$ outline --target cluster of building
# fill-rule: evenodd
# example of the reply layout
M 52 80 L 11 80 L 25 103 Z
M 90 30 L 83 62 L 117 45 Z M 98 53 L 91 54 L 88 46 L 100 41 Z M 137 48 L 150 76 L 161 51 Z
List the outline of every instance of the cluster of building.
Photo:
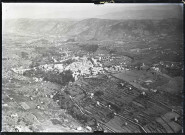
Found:
M 104 71 L 101 63 L 97 61 L 97 59 L 85 57 L 86 56 L 82 57 L 80 57 L 76 56 L 78 57 L 73 57 L 70 59 L 75 60 L 75 61 L 70 64 L 66 65 L 66 66 L 63 64 L 62 63 L 58 64 L 49 64 L 41 65 L 40 64 L 39 69 L 46 71 L 44 72 L 53 71 L 58 71 L 60 73 L 66 70 L 71 70 L 73 74 L 72 74 L 75 80 L 77 80 L 79 76 L 87 76 L 100 74 L 104 73 Z
M 159 63 L 160 65 L 165 67 L 168 68 L 178 68 L 181 64 L 178 62 L 164 61 L 160 61 Z
M 120 56 L 110 55 L 106 55 L 100 54 L 97 56 L 95 56 L 95 60 L 96 59 L 99 61 L 103 62 L 108 61 L 112 61 L 122 59 L 120 60 L 125 62 L 123 63 L 126 63 L 131 62 L 131 58 L 130 58 L 126 56 Z
M 64 71 L 65 70 L 69 70 L 70 68 L 70 66 L 65 66 L 61 63 L 59 64 L 48 64 L 40 65 L 39 68 L 40 69 L 46 72 L 51 71 L 58 71 L 60 73 Z
M 160 70 L 164 68 L 165 70 L 165 68 L 176 69 L 180 69 L 180 67 L 182 67 L 181 63 L 177 62 L 164 61 L 160 61 L 160 62 L 156 64 L 152 64 L 154 65 L 150 68 L 158 72 L 162 71 Z
M 129 71 L 129 68 L 127 68 L 121 65 L 113 65 L 110 67 L 104 67 L 106 68 L 103 68 L 109 72 L 118 72 L 125 71 Z
M 65 69 L 66 70 L 71 70 L 73 72 L 73 76 L 75 80 L 77 80 L 79 76 L 87 76 L 100 74 L 104 73 L 104 71 L 101 63 L 97 62 L 97 60 L 93 58 L 88 58 L 84 56 L 85 57 L 78 58 L 78 61 L 76 62 L 74 62 L 68 65 Z
M 21 66 L 22 67 L 17 68 L 13 68 L 11 69 L 14 73 L 21 74 L 21 75 L 26 71 L 31 69 L 27 68 L 29 69 L 26 69 Z

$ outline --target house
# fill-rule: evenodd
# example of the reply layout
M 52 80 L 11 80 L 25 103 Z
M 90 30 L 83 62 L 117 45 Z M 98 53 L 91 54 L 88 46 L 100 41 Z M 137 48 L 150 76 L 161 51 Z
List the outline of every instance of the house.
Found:
M 146 80 L 145 83 L 152 83 L 154 81 L 150 80 Z
M 152 67 L 152 69 L 158 72 L 160 71 L 159 67 Z
M 157 91 L 157 89 L 150 89 L 151 91 L 156 93 Z
M 21 102 L 20 104 L 22 108 L 26 110 L 27 110 L 31 108 L 28 106 L 29 105 L 24 102 Z

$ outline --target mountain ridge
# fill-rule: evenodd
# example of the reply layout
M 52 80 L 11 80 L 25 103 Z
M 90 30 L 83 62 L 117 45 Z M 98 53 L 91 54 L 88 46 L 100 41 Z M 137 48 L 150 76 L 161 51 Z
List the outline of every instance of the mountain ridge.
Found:
M 9 21 L 5 22 L 4 27 L 3 26 L 4 30 L 3 32 L 12 32 L 32 34 L 32 33 L 42 35 L 42 34 L 46 35 L 65 36 L 75 38 L 75 40 L 87 40 L 94 39 L 98 40 L 109 39 L 119 39 L 131 37 L 135 38 L 136 37 L 143 37 L 153 35 L 167 34 L 176 33 L 178 34 L 181 33 L 182 27 L 182 20 L 174 18 L 163 19 L 159 20 L 144 19 L 140 20 L 135 19 L 119 20 L 102 19 L 96 18 L 87 18 L 89 19 L 77 20 L 79 21 L 74 20 L 60 19 L 20 19 L 12 21 Z

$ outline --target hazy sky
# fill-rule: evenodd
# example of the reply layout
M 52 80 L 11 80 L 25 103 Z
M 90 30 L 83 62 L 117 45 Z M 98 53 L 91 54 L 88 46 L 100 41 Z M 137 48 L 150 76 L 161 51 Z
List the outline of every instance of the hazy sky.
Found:
M 46 4 L 40 3 L 3 3 L 2 6 L 2 11 L 3 19 L 8 18 L 8 19 L 17 18 L 35 18 L 33 19 L 40 18 L 65 18 L 78 19 L 91 18 L 99 16 L 113 12 L 117 12 L 121 13 L 125 10 L 146 10 L 147 13 L 147 10 L 163 10 L 171 12 L 175 11 L 176 12 L 182 12 L 182 4 L 131 4 L 112 4 L 96 5 L 92 3 L 44 3 Z

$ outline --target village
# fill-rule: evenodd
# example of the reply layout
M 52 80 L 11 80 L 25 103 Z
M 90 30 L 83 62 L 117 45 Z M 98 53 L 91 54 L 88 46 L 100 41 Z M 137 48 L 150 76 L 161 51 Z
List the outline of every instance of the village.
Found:
M 166 83 L 172 78 L 161 72 L 161 66 L 166 67 L 169 63 L 161 61 L 157 64 L 153 64 L 151 68 L 143 63 L 141 65 L 135 66 L 130 65 L 132 59 L 126 56 L 99 54 L 95 56 L 88 53 L 82 56 L 73 55 L 72 51 L 68 49 L 61 49 L 61 57 L 51 57 L 53 61 L 49 64 L 45 64 L 30 68 L 25 69 L 22 67 L 18 68 L 12 68 L 12 70 L 15 74 L 24 75 L 25 72 L 41 71 L 42 74 L 52 73 L 59 74 L 64 72 L 70 70 L 74 81 L 70 82 L 60 90 L 45 95 L 48 97 L 65 110 L 75 119 L 79 121 L 83 125 L 77 129 L 89 132 L 87 131 L 102 130 L 105 132 L 122 132 L 151 133 L 180 132 L 181 128 L 180 123 L 182 120 L 180 116 L 181 112 L 181 108 L 170 103 L 166 97 L 162 97 L 169 93 L 168 92 L 161 90 L 157 83 L 161 82 Z M 44 78 L 36 76 L 31 76 L 32 82 L 39 83 L 51 83 L 48 81 L 44 81 Z M 48 101 L 46 100 L 35 106 L 36 109 L 46 109 L 43 103 Z M 24 102 L 20 104 L 26 110 L 30 108 L 27 102 Z M 170 67 L 178 67 L 178 63 L 171 63 Z M 68 101 L 69 106 L 63 106 L 64 102 L 66 105 Z M 33 101 L 34 97 L 30 97 L 31 102 Z M 37 89 L 37 94 L 41 91 Z M 112 62 L 111 64 L 107 64 L 107 62 Z M 60 99 L 61 95 L 64 99 Z M 151 115 L 157 115 L 152 117 Z

